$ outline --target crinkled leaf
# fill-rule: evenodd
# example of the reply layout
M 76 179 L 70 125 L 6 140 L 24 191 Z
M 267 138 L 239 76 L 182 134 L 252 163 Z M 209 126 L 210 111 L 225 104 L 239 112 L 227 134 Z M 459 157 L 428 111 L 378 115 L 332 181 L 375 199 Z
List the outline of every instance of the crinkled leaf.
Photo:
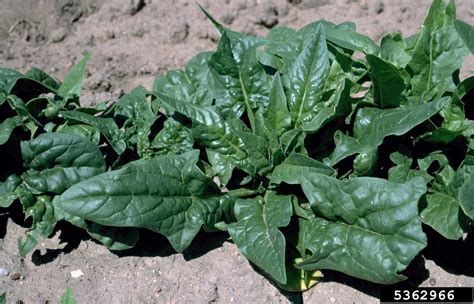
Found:
M 25 166 L 30 169 L 21 176 L 28 187 L 37 193 L 44 193 L 49 192 L 60 194 L 68 188 L 78 182 L 89 178 L 105 171 L 105 162 L 99 149 L 94 144 L 84 137 L 75 134 L 57 133 L 45 133 L 30 141 L 21 143 L 23 158 L 25 162 Z
M 316 104 L 314 110 L 316 114 L 311 120 L 303 122 L 302 129 L 306 132 L 316 132 L 328 123 L 336 118 L 346 116 L 350 114 L 352 110 L 352 106 L 353 98 L 350 96 L 351 92 L 351 88 L 353 83 L 349 80 L 345 79 L 337 88 L 328 101 L 323 103 L 323 102 Z
M 332 269 L 373 282 L 384 284 L 391 284 L 406 278 L 398 273 L 405 269 L 418 252 L 426 246 L 426 237 L 421 228 L 421 222 L 418 216 L 418 200 L 427 191 L 423 178 L 415 178 L 403 184 L 395 183 L 380 178 L 363 177 L 346 180 L 340 180 L 315 172 L 306 172 L 302 174 L 284 170 L 272 174 L 272 182 L 279 183 L 300 184 L 313 209 L 318 217 L 311 220 L 300 219 L 300 238 L 299 251 L 309 253 L 297 267 L 304 269 Z
M 159 93 L 155 93 L 158 98 L 165 104 L 199 125 L 193 129 L 193 135 L 197 142 L 206 147 L 207 156 L 215 171 L 219 174 L 222 184 L 226 185 L 230 178 L 233 170 L 236 167 L 245 171 L 250 174 L 254 174 L 264 166 L 264 159 L 263 155 L 266 155 L 266 146 L 265 139 L 252 133 L 242 131 L 238 131 L 226 121 L 222 117 L 217 110 L 213 107 L 198 106 L 173 99 Z
M 189 151 L 193 149 L 194 141 L 191 130 L 172 118 L 168 118 L 164 123 L 163 127 L 153 140 L 151 146 L 158 150 L 154 153 L 161 154 L 180 154 Z
M 100 141 L 100 134 L 99 130 L 95 127 L 89 125 L 83 124 L 75 124 L 73 125 L 69 125 L 60 127 L 57 131 L 58 133 L 62 133 L 73 134 L 81 136 L 88 139 L 96 145 L 98 145 Z
M 126 135 L 128 139 L 129 145 L 135 145 L 138 155 L 142 158 L 150 158 L 152 153 L 150 147 L 149 135 L 150 135 L 152 126 L 158 117 L 152 109 L 151 103 L 147 99 L 149 92 L 142 86 L 138 86 L 132 90 L 132 92 L 121 97 L 114 108 L 114 112 L 115 116 L 122 116 L 127 118 L 124 124 L 126 127 Z
M 268 95 L 269 87 L 264 69 L 259 63 L 256 56 L 256 48 L 245 49 L 243 54 L 241 50 L 236 50 L 226 32 L 222 36 L 219 43 L 218 48 L 209 61 L 209 65 L 216 78 L 227 92 L 227 96 L 221 100 L 217 100 L 216 104 L 226 116 L 229 112 L 239 117 L 246 112 L 253 130 L 255 123 L 254 112 L 256 108 L 268 105 Z
M 17 175 L 12 175 L 7 178 L 5 182 L 1 183 L 0 184 L 0 207 L 3 208 L 8 208 L 18 197 L 18 193 L 15 192 L 16 188 L 22 183 L 21 177 L 20 179 Z
M 292 207 L 291 196 L 280 196 L 270 191 L 264 198 L 257 198 L 237 201 L 234 208 L 237 222 L 228 225 L 228 231 L 233 240 L 237 245 L 242 254 L 278 282 L 285 284 L 287 282 L 285 262 L 285 238 L 278 228 L 288 226 L 292 213 Z
M 380 145 L 385 137 L 391 135 L 403 135 L 441 110 L 447 103 L 449 99 L 445 97 L 429 103 L 391 109 L 363 108 L 358 111 L 355 119 L 354 132 L 354 137 L 347 136 L 338 130 L 334 136 L 336 147 L 331 159 L 331 164 L 335 164 L 347 157 L 353 154 L 367 152 Z
M 117 125 L 114 120 L 110 118 L 106 118 L 98 117 L 85 113 L 78 111 L 61 111 L 60 114 L 67 120 L 74 121 L 86 124 L 97 128 L 100 132 L 106 139 L 115 151 L 119 155 L 123 153 L 127 147 L 125 142 L 123 138 L 123 133 L 119 129 Z

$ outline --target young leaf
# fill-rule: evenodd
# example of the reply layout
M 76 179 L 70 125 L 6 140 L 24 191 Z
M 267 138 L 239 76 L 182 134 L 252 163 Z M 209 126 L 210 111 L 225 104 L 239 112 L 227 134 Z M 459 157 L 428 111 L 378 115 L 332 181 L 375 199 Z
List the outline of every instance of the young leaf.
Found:
M 408 54 L 407 49 L 408 48 L 407 44 L 399 33 L 392 35 L 388 34 L 383 37 L 381 41 L 381 55 L 380 53 L 381 58 L 401 68 L 405 68 L 408 64 L 412 58 L 410 54 Z
M 349 156 L 358 153 L 368 152 L 382 144 L 384 137 L 391 135 L 403 135 L 441 110 L 448 102 L 450 98 L 444 97 L 428 103 L 400 108 L 389 109 L 363 108 L 358 111 L 355 119 L 354 132 L 354 137 L 348 136 L 339 131 L 334 135 L 336 146 L 331 159 L 331 164 L 335 164 Z
M 350 114 L 352 110 L 352 106 L 353 98 L 350 96 L 353 83 L 349 79 L 345 79 L 336 89 L 334 95 L 333 93 L 328 102 L 324 102 L 318 103 L 315 107 L 317 113 L 311 120 L 303 122 L 302 127 L 303 131 L 313 133 L 318 131 L 325 125 L 331 121 L 339 117 L 344 117 Z
M 237 201 L 234 208 L 237 222 L 228 225 L 229 234 L 237 245 L 242 254 L 255 264 L 279 283 L 286 284 L 287 282 L 285 263 L 285 238 L 278 228 L 288 226 L 292 213 L 292 200 L 291 196 L 281 196 L 269 191 L 264 200 L 257 198 Z
M 115 151 L 119 155 L 125 151 L 127 147 L 126 143 L 123 138 L 123 133 L 119 129 L 116 123 L 113 119 L 107 118 L 98 117 L 85 113 L 78 111 L 61 111 L 60 114 L 67 120 L 79 122 L 92 126 L 98 129 L 101 133 L 106 139 Z
M 199 125 L 193 129 L 193 134 L 195 139 L 206 148 L 207 155 L 211 164 L 221 179 L 222 184 L 226 185 L 230 178 L 233 170 L 236 167 L 245 171 L 250 174 L 254 174 L 267 165 L 262 155 L 266 155 L 266 144 L 264 138 L 248 132 L 235 130 L 228 122 L 224 120 L 218 111 L 213 107 L 198 106 L 173 99 L 159 93 L 155 93 L 158 98 L 166 105 L 190 119 Z
M 151 144 L 152 148 L 158 149 L 157 154 L 169 154 L 171 155 L 176 154 L 180 154 L 189 151 L 193 149 L 194 141 L 193 135 L 191 130 L 183 125 L 179 122 L 170 117 L 164 122 L 163 129 L 156 135 Z
M 474 27 L 471 25 L 460 20 L 455 20 L 454 23 L 455 28 L 459 36 L 461 37 L 472 54 L 474 54 Z
M 225 100 L 217 102 L 216 105 L 223 110 L 224 114 L 233 113 L 236 117 L 240 117 L 244 111 L 247 113 L 251 129 L 255 132 L 255 121 L 254 112 L 257 108 L 268 105 L 268 93 L 269 89 L 265 72 L 263 68 L 259 63 L 256 56 L 256 48 L 254 47 L 242 50 L 237 49 L 232 44 L 226 32 L 222 35 L 217 50 L 213 55 L 208 63 L 216 78 L 227 92 L 228 96 Z
M 263 115 L 265 122 L 266 128 L 274 132 L 278 135 L 281 135 L 285 130 L 291 126 L 291 121 L 290 114 L 288 109 L 286 97 L 279 73 L 276 73 L 273 80 L 271 89 L 269 95 L 269 103 Z
M 68 287 L 63 294 L 60 300 L 60 304 L 77 304 L 77 302 L 74 298 L 72 291 L 73 290 L 69 287 Z
M 316 115 L 313 110 L 316 105 L 320 100 L 325 82 L 329 72 L 329 61 L 324 28 L 322 25 L 318 25 L 311 39 L 307 45 L 298 56 L 291 67 L 288 75 L 286 81 L 289 85 L 288 90 L 288 103 L 291 114 L 291 118 L 294 126 L 298 128 L 301 127 L 302 123 L 311 119 Z
M 79 97 L 81 92 L 83 79 L 85 73 L 86 65 L 91 56 L 89 52 L 82 60 L 71 69 L 65 77 L 63 82 L 57 91 L 58 95 L 64 98 L 73 97 Z
M 411 82 L 412 86 L 412 94 L 415 96 L 423 96 L 426 98 L 430 98 L 434 96 L 442 96 L 445 91 L 452 92 L 456 89 L 452 74 L 459 69 L 468 51 L 463 41 L 454 28 L 454 21 L 456 17 L 456 11 L 454 1 L 450 0 L 434 0 L 430 8 L 428 15 L 425 20 L 422 30 L 417 39 L 416 43 L 409 66 L 414 74 Z
M 463 211 L 463 203 L 471 204 L 472 199 L 466 200 L 463 194 L 474 195 L 467 190 L 467 194 L 462 192 L 469 187 L 472 175 L 468 165 L 455 171 L 450 165 L 444 165 L 440 171 L 436 175 L 431 188 L 431 193 L 426 196 L 427 207 L 421 211 L 420 215 L 423 222 L 430 226 L 443 236 L 449 239 L 456 240 L 460 238 L 463 234 L 470 231 L 468 214 Z M 428 166 L 424 165 L 424 170 L 427 170 Z
M 371 74 L 375 92 L 375 102 L 381 106 L 381 108 L 391 108 L 398 107 L 402 100 L 402 93 L 405 89 L 404 80 L 395 66 L 374 55 L 367 54 L 366 58 L 371 68 Z

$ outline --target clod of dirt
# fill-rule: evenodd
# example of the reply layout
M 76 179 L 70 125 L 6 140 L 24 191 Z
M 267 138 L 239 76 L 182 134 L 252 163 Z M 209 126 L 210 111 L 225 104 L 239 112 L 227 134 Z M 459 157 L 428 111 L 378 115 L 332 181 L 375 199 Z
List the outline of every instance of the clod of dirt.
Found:
M 178 43 L 183 42 L 187 37 L 189 33 L 189 25 L 183 20 L 179 21 L 181 22 L 177 22 L 173 28 L 170 33 L 170 38 L 171 42 L 175 44 Z
M 67 37 L 68 33 L 68 32 L 65 28 L 61 27 L 51 32 L 50 37 L 50 42 L 55 43 L 61 42 L 62 41 Z
M 262 5 L 258 15 L 260 16 L 258 21 L 257 23 L 262 25 L 268 28 L 271 28 L 278 24 L 278 13 L 277 9 L 273 4 L 269 3 L 262 4 Z
M 385 5 L 383 1 L 378 1 L 375 3 L 374 10 L 376 14 L 380 14 L 383 13 L 385 9 Z
M 134 15 L 143 9 L 145 6 L 146 5 L 145 0 L 130 0 L 130 3 L 127 9 L 127 13 L 132 16 Z
M 143 37 L 146 32 L 146 31 L 143 27 L 139 26 L 140 27 L 133 28 L 130 33 L 131 36 L 136 37 Z
M 67 24 L 78 21 L 84 13 L 84 11 L 80 0 L 55 0 L 55 8 L 58 13 L 57 14 L 60 18 L 60 22 Z
M 316 8 L 327 4 L 331 1 L 327 0 L 286 0 L 290 3 L 296 5 L 298 5 L 299 8 L 303 9 L 307 9 Z
M 17 272 L 14 272 L 10 273 L 10 278 L 11 280 L 15 280 L 15 281 L 20 279 L 21 278 L 21 274 Z
M 115 36 L 115 32 L 112 30 L 107 30 L 105 34 L 107 39 L 113 39 L 117 36 Z
M 227 12 L 223 14 L 219 19 L 220 20 L 225 24 L 229 25 L 233 22 L 235 18 L 235 14 L 234 14 L 230 12 Z

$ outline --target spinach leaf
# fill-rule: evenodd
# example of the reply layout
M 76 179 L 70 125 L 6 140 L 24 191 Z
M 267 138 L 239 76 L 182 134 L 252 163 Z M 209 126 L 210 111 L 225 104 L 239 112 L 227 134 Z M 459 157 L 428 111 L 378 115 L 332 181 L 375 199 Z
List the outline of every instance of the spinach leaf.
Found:
M 105 226 L 146 228 L 162 234 L 167 237 L 174 249 L 181 252 L 188 247 L 192 240 L 206 221 L 207 217 L 219 211 L 220 207 L 229 197 L 221 193 L 211 179 L 204 175 L 196 165 L 199 154 L 196 150 L 185 154 L 169 156 L 164 155 L 146 160 L 135 161 L 120 169 L 101 174 L 76 184 L 67 190 L 60 196 L 56 197 L 58 206 L 67 213 Z

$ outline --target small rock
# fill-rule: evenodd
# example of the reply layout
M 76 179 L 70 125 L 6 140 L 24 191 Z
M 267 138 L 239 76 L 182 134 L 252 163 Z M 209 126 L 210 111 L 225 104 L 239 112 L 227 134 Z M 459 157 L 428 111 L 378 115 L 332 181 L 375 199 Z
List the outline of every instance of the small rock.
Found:
M 146 4 L 145 1 L 146 0 L 130 0 L 130 3 L 127 9 L 127 13 L 132 16 L 134 15 L 144 8 Z
M 203 39 L 207 39 L 209 38 L 209 34 L 207 30 L 208 29 L 204 29 L 199 31 L 198 32 L 197 34 L 198 38 Z
M 228 25 L 232 24 L 235 18 L 235 15 L 229 12 L 224 13 L 221 17 L 220 20 L 222 20 L 223 23 Z
M 115 37 L 115 32 L 112 30 L 108 30 L 107 32 L 106 30 L 106 34 L 105 32 L 107 38 L 110 39 L 114 39 Z
M 336 301 L 337 300 L 333 297 L 331 297 L 330 300 L 331 303 L 335 303 Z
M 178 22 L 171 32 L 170 35 L 171 42 L 175 43 L 179 43 L 185 40 L 187 37 L 189 33 L 189 26 L 186 22 L 182 21 L 183 22 Z
M 14 273 L 10 273 L 10 279 L 15 280 L 19 280 L 21 278 L 21 274 L 17 272 L 12 272 Z
M 87 46 L 93 46 L 95 41 L 95 37 L 94 35 L 89 33 L 89 34 L 86 33 L 82 38 L 81 44 Z
M 278 13 L 276 7 L 271 4 L 263 4 L 262 7 L 260 14 L 260 18 L 258 22 L 258 23 L 268 28 L 271 28 L 278 24 Z
M 428 282 L 431 286 L 436 286 L 437 282 L 435 278 L 430 278 Z
M 380 14 L 384 12 L 385 6 L 383 1 L 378 1 L 375 5 L 375 12 L 376 14 Z
M 0 267 L 0 277 L 7 277 L 9 274 L 8 270 L 6 268 L 2 267 Z
M 74 278 L 79 278 L 85 274 L 79 269 L 77 270 L 71 271 L 71 277 Z
M 50 37 L 50 41 L 53 43 L 58 43 L 64 40 L 66 37 L 68 33 L 66 29 L 62 27 L 58 28 L 51 32 Z
M 143 27 L 138 27 L 131 31 L 130 35 L 134 37 L 143 37 L 146 31 L 145 30 Z
M 286 0 L 290 3 L 294 5 L 298 5 L 299 8 L 306 9 L 317 8 L 327 4 L 331 1 L 329 0 Z

